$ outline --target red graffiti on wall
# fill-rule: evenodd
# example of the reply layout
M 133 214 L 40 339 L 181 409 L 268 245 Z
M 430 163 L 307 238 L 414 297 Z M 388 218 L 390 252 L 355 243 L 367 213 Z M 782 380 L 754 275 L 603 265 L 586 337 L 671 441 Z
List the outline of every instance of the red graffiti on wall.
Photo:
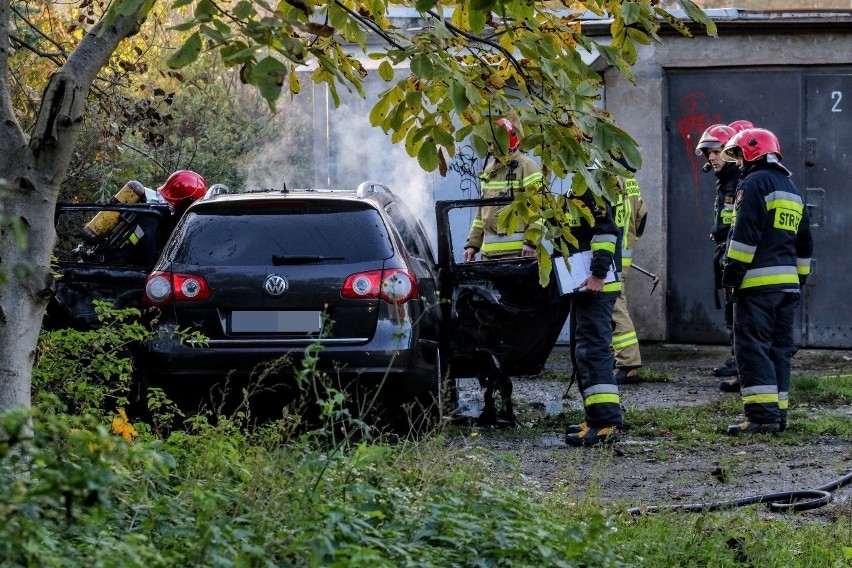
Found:
M 683 141 L 685 152 L 693 177 L 693 198 L 696 215 L 702 228 L 705 226 L 703 213 L 700 206 L 698 197 L 699 177 L 704 160 L 702 156 L 695 156 L 695 149 L 702 134 L 709 126 L 720 122 L 720 115 L 711 115 L 708 111 L 708 104 L 703 93 L 699 92 L 690 92 L 683 97 L 680 104 L 680 117 L 677 121 L 677 127 Z

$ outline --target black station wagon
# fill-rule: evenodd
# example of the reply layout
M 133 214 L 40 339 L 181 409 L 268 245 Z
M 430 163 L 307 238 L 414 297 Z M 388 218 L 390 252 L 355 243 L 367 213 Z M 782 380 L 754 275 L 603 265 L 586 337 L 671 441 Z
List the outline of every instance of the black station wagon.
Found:
M 435 258 L 424 228 L 399 197 L 377 182 L 364 182 L 355 190 L 302 190 L 232 193 L 222 186 L 213 186 L 206 197 L 193 204 L 178 223 L 144 283 L 143 300 L 153 314 L 154 337 L 135 359 L 147 386 L 157 386 L 182 404 L 195 404 L 226 382 L 239 386 L 245 378 L 269 376 L 281 387 L 291 387 L 291 377 L 309 362 L 321 375 L 375 399 L 377 394 L 392 407 L 411 407 L 408 402 L 435 411 L 453 408 L 456 378 L 482 375 L 480 353 L 492 353 L 506 374 L 522 375 L 540 372 L 567 318 L 567 304 L 559 296 L 554 283 L 542 288 L 538 282 L 538 264 L 533 257 L 462 263 L 453 243 L 461 243 L 468 224 L 451 216 L 469 216 L 482 202 L 474 199 L 437 203 L 439 260 Z M 204 341 L 186 341 L 181 330 L 199 331 Z M 277 396 L 261 388 L 263 402 L 277 405 Z M 121 268 L 110 271 L 107 279 L 115 279 Z M 465 228 L 454 235 L 451 226 Z

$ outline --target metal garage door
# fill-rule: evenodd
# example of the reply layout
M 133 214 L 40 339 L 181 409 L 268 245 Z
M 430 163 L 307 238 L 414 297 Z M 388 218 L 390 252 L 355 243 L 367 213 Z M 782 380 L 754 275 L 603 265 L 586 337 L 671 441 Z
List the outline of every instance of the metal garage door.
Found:
M 668 337 L 672 342 L 727 342 L 722 311 L 714 307 L 711 264 L 714 246 L 709 237 L 715 193 L 715 175 L 700 170 L 705 160 L 693 153 L 702 131 L 709 125 L 747 119 L 778 134 L 786 166 L 793 172 L 793 180 L 806 195 L 815 237 L 815 271 L 804 294 L 796 331 L 803 347 L 852 347 L 852 312 L 846 291 L 841 288 L 852 265 L 852 250 L 840 234 L 852 225 L 848 211 L 852 208 L 849 156 L 852 148 L 852 69 L 767 68 L 740 70 L 671 71 L 667 74 L 668 94 L 667 130 L 668 134 L 667 226 L 668 240 Z

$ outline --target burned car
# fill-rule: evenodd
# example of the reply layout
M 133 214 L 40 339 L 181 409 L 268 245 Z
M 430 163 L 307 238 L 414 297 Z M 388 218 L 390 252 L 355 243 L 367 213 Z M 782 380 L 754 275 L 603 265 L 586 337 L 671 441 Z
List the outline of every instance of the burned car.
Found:
M 476 209 L 486 203 L 493 205 L 509 205 L 511 198 L 500 199 L 439 201 L 436 205 L 438 224 L 438 252 L 441 296 L 447 300 L 443 305 L 442 347 L 447 356 L 448 368 L 446 372 L 450 380 L 466 377 L 476 377 L 485 389 L 485 407 L 479 419 L 483 422 L 514 422 L 511 406 L 511 376 L 536 375 L 541 372 L 567 320 L 570 304 L 566 296 L 561 296 L 554 277 L 545 288 L 539 284 L 539 264 L 535 257 L 518 257 L 469 262 L 462 262 L 463 243 Z M 499 410 L 493 406 L 493 391 L 500 391 L 504 406 Z
M 55 223 L 58 238 L 54 250 L 53 268 L 56 276 L 53 296 L 48 305 L 43 321 L 43 328 L 49 330 L 62 328 L 93 329 L 100 325 L 93 304 L 95 300 L 105 300 L 118 309 L 130 307 L 143 309 L 142 293 L 146 279 L 171 233 L 173 226 L 172 214 L 168 205 L 163 203 L 126 203 L 115 202 L 106 204 L 59 203 L 56 208 Z
M 262 402 L 281 407 L 278 393 L 291 394 L 293 376 L 310 363 L 318 374 L 371 400 L 378 391 L 388 405 L 445 411 L 454 407 L 456 377 L 479 377 L 483 385 L 510 398 L 511 376 L 539 374 L 566 320 L 568 307 L 553 283 L 544 288 L 539 285 L 536 258 L 514 258 L 464 263 L 455 246 L 468 231 L 464 217 L 483 203 L 479 199 L 438 202 L 438 259 L 420 222 L 399 197 L 377 182 L 365 182 L 355 190 L 299 190 L 232 193 L 220 187 L 190 207 L 172 232 L 156 265 L 145 267 L 93 265 L 78 257 L 76 262 L 62 261 L 62 283 L 54 303 L 82 319 L 92 296 L 113 297 L 125 305 L 144 300 L 153 326 L 154 337 L 135 358 L 146 386 L 160 388 L 186 408 L 212 403 L 213 388 L 226 382 L 236 385 L 261 376 L 274 382 L 260 391 Z M 199 331 L 205 341 L 185 341 L 182 330 Z M 129 206 L 110 206 L 120 211 Z

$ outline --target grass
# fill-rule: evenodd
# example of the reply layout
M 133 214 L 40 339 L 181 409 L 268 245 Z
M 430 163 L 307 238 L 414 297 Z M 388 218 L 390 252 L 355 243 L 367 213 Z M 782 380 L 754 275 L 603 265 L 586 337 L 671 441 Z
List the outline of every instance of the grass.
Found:
M 307 432 L 284 419 L 254 429 L 234 417 L 194 416 L 183 429 L 166 435 L 142 424 L 131 443 L 111 433 L 112 412 L 76 416 L 61 412 L 61 405 L 41 405 L 42 413 L 0 415 L 0 563 L 4 566 L 121 566 L 153 568 L 176 566 L 318 566 L 375 567 L 418 566 L 574 566 L 605 567 L 684 566 L 839 567 L 852 565 L 852 509 L 838 505 L 822 515 L 779 515 L 754 507 L 699 514 L 667 512 L 637 516 L 628 515 L 625 503 L 612 502 L 612 472 L 627 462 L 613 449 L 593 449 L 566 456 L 562 447 L 540 453 L 555 473 L 546 490 L 524 473 L 529 461 L 520 453 L 533 440 L 583 420 L 583 411 L 571 410 L 553 418 L 526 404 L 518 410 L 533 426 L 498 432 L 447 427 L 417 439 L 340 439 L 321 429 Z M 717 462 L 707 471 L 719 480 L 705 497 L 714 499 L 736 487 L 736 471 L 755 462 L 749 440 L 724 438 L 718 430 L 741 414 L 738 398 L 725 396 L 715 403 L 692 408 L 626 409 L 629 438 L 653 440 L 645 459 L 665 468 L 674 457 L 712 446 Z M 852 417 L 834 410 L 851 399 L 849 378 L 797 377 L 793 383 L 789 432 L 759 441 L 791 454 L 818 438 L 847 440 L 852 437 Z M 683 473 L 659 493 L 667 500 L 676 498 L 693 478 Z M 64 371 L 48 374 L 58 392 L 70 386 Z M 486 436 L 501 436 L 498 451 L 480 443 Z M 333 433 L 345 415 L 331 413 Z M 101 385 L 78 381 L 91 390 Z
M 790 400 L 798 404 L 840 405 L 852 403 L 852 374 L 834 376 L 796 376 L 791 379 Z

